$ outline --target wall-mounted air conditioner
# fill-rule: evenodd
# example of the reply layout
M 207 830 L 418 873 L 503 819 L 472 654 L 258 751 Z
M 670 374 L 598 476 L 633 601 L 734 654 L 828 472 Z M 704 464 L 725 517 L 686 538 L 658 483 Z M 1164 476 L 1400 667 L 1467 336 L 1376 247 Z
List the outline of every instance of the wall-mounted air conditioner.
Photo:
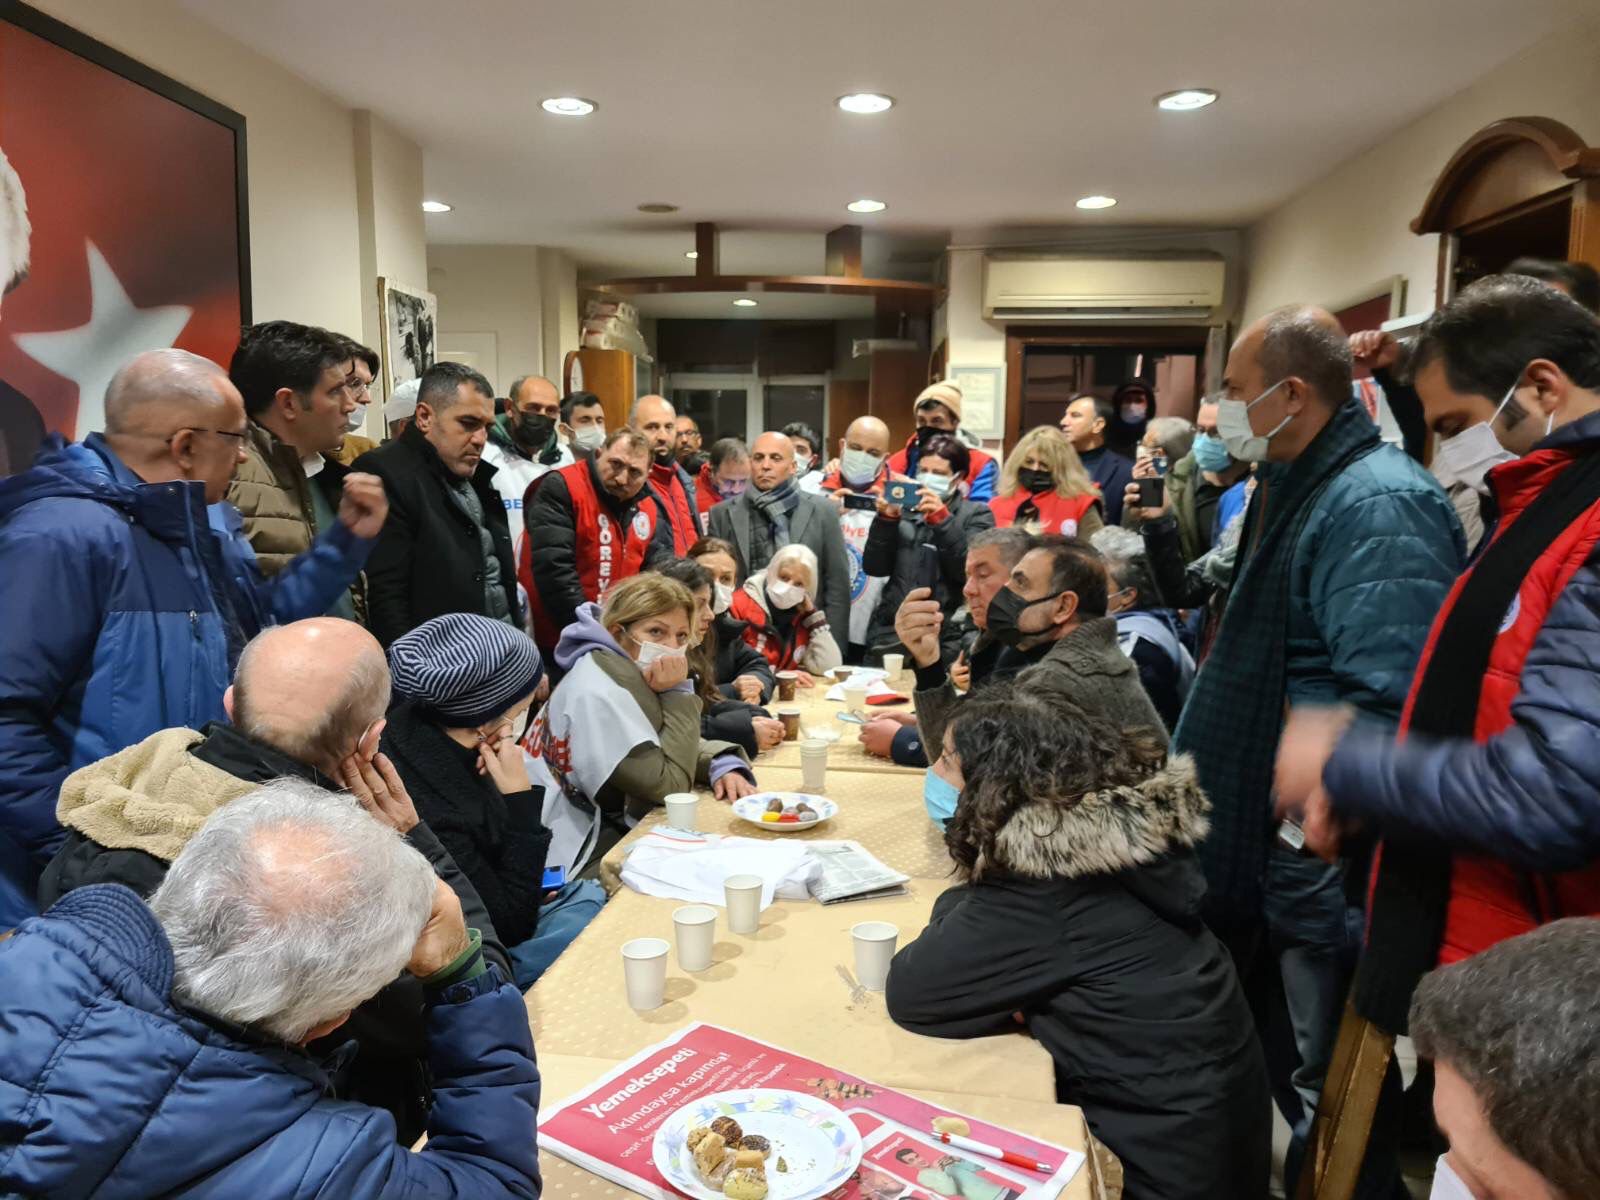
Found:
M 995 254 L 985 257 L 983 316 L 995 321 L 1178 321 L 1197 324 L 1214 324 L 1226 319 L 1222 309 L 1226 277 L 1226 262 L 1216 257 L 1044 257 Z

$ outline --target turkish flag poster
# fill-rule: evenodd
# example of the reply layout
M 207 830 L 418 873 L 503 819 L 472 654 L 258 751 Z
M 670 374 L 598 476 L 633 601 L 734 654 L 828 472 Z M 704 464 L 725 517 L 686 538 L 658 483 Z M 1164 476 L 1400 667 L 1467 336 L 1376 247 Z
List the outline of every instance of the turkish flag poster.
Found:
M 247 317 L 248 267 L 244 196 L 244 119 L 239 115 L 24 5 L 0 0 L 0 377 L 0 475 L 24 470 L 46 432 L 76 439 L 103 428 L 103 395 L 114 372 L 141 351 L 177 346 L 227 365 Z

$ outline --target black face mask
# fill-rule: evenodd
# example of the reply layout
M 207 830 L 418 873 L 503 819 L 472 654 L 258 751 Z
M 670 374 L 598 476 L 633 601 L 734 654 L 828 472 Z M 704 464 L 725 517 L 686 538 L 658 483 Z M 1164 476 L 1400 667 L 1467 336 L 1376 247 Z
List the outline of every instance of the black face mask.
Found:
M 515 418 L 514 431 L 516 438 L 522 445 L 534 448 L 542 448 L 548 444 L 555 432 L 555 420 L 547 415 L 539 414 L 530 410 L 519 413 Z
M 1021 641 L 1047 631 L 1024 632 L 1017 626 L 1018 618 L 1026 609 L 1055 599 L 1064 594 L 1064 590 L 1032 600 L 1025 599 L 1008 586 L 1002 588 L 990 601 L 987 612 L 987 632 L 989 636 L 1007 646 L 1015 648 Z
M 1054 490 L 1054 478 L 1048 470 L 1033 468 L 1025 468 L 1018 471 L 1018 481 L 1022 488 L 1031 493 L 1036 493 Z
M 916 428 L 916 438 L 919 449 L 925 446 L 932 438 L 948 432 L 929 425 L 923 425 Z

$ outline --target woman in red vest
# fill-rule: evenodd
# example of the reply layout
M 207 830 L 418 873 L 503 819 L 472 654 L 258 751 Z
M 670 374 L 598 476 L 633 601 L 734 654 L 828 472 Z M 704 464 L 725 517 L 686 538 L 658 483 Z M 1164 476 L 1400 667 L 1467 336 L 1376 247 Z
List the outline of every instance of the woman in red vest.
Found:
M 829 628 L 825 611 L 817 605 L 818 562 L 812 549 L 795 542 L 776 551 L 765 570 L 752 575 L 734 596 L 729 615 L 745 623 L 744 640 L 764 656 L 774 671 L 800 671 L 800 686 L 813 686 L 812 675 L 825 673 L 843 664 L 843 656 Z
M 1033 533 L 1060 534 L 1086 541 L 1104 526 L 1101 499 L 1070 442 L 1057 428 L 1041 426 L 1025 435 L 1004 463 L 997 495 L 989 502 L 998 527 L 1021 525 Z

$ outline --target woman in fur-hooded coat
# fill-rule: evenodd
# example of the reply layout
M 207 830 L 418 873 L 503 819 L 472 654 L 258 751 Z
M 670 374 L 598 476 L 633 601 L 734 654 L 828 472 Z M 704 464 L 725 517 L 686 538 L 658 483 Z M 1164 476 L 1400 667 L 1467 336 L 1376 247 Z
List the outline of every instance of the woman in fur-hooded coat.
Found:
M 1006 683 L 966 701 L 946 731 L 944 752 L 931 771 L 961 793 L 946 838 L 964 883 L 939 897 L 926 930 L 894 958 L 886 989 L 889 1013 L 902 1027 L 931 1036 L 967 1039 L 1026 1028 L 1055 1060 L 1058 1100 L 1082 1106 L 1093 1133 L 1122 1159 L 1128 1200 L 1257 1200 L 1267 1194 L 1271 1130 L 1267 1079 L 1252 1020 L 1227 953 L 1200 920 L 1205 885 L 1192 848 L 1206 834 L 1208 805 L 1187 757 L 1167 760 L 1156 731 L 1123 730 L 1035 686 L 1025 696 Z

